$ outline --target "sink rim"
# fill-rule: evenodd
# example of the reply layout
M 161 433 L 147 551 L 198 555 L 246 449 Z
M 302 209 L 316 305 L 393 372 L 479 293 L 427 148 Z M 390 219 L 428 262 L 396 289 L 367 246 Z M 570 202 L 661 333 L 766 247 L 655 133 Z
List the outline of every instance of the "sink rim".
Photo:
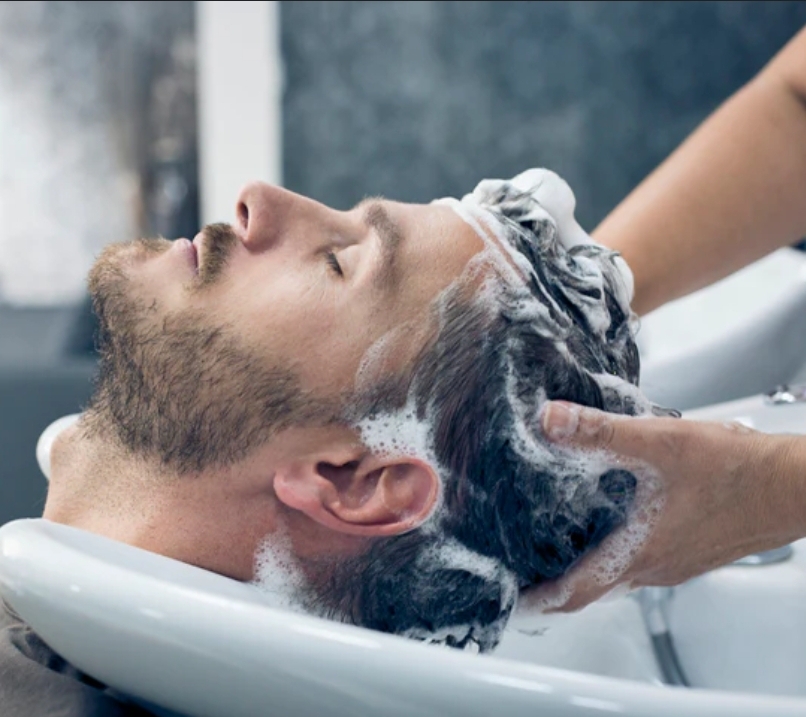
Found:
M 316 699 L 313 690 L 339 714 L 335 699 L 345 701 L 345 716 L 357 704 L 398 715 L 417 713 L 439 705 L 440 714 L 486 715 L 492 703 L 512 715 L 532 714 L 535 706 L 549 706 L 571 716 L 618 710 L 627 715 L 678 715 L 682 708 L 703 715 L 730 713 L 739 716 L 804 714 L 806 699 L 703 690 L 683 690 L 537 665 L 491 656 L 477 656 L 286 611 L 263 604 L 254 587 L 134 547 L 39 518 L 10 522 L 0 529 L 0 583 L 5 599 L 53 648 L 80 669 L 122 691 L 146 701 L 190 714 L 223 714 L 203 708 L 210 689 L 192 695 L 187 687 L 177 689 L 177 675 L 170 676 L 174 694 L 166 694 L 164 655 L 212 661 L 225 687 L 262 674 L 264 685 L 252 684 L 258 693 L 273 682 L 285 692 L 295 689 L 289 678 L 298 679 L 295 699 Z M 69 634 L 79 622 L 85 631 L 88 625 L 112 639 L 157 642 L 162 652 L 140 662 L 141 676 L 119 670 L 126 659 L 119 648 L 103 655 L 91 651 L 92 636 L 79 629 L 86 648 L 74 650 Z M 137 568 L 109 560 L 120 555 L 140 563 Z M 324 665 L 330 673 L 326 680 L 312 675 Z M 154 679 L 149 685 L 134 684 L 144 673 Z M 230 640 L 232 626 L 241 627 L 238 642 Z M 176 571 L 181 582 L 168 580 L 167 574 Z M 207 620 L 208 631 L 198 630 L 199 620 Z M 171 620 L 172 636 L 166 630 L 166 618 Z M 252 650 L 247 658 L 242 650 L 246 646 Z M 190 680 L 198 688 L 197 672 Z M 406 674 L 406 685 L 396 678 Z M 229 708 L 232 717 L 242 713 Z

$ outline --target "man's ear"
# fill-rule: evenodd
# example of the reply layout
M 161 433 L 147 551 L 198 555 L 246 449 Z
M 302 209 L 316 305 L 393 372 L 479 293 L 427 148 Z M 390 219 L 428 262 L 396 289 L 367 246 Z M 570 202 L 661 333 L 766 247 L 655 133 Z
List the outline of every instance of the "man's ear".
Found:
M 426 462 L 416 458 L 383 458 L 370 455 L 356 457 L 344 454 L 327 456 L 330 460 L 308 460 L 279 467 L 274 476 L 274 490 L 278 499 L 287 506 L 303 513 L 313 520 L 330 529 L 350 535 L 377 537 L 401 534 L 420 526 L 432 513 L 439 495 L 439 478 L 435 470 Z

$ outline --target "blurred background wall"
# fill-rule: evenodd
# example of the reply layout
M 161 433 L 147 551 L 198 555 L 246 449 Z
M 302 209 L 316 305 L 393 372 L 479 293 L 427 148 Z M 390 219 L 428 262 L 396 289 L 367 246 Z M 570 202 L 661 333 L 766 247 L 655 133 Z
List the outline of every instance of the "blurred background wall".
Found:
M 79 410 L 89 396 L 96 362 L 92 353 L 92 321 L 83 283 L 94 256 L 105 244 L 141 234 L 162 233 L 169 236 L 195 231 L 198 224 L 194 6 L 194 2 L 93 2 L 37 0 L 29 2 L 0 2 L 0 523 L 16 517 L 39 515 L 43 506 L 45 483 L 35 464 L 34 447 L 40 432 L 56 417 Z
M 530 166 L 549 166 L 567 179 L 576 194 L 580 221 L 589 231 L 724 98 L 753 76 L 806 21 L 806 2 L 282 2 L 282 52 L 286 70 L 284 109 L 285 185 L 343 208 L 370 194 L 379 193 L 411 202 L 468 192 L 481 177 L 508 177 Z
M 577 193 L 580 222 L 589 230 L 726 97 L 751 77 L 806 21 L 806 2 L 336 2 L 280 2 L 280 47 L 281 93 L 283 181 L 286 186 L 342 209 L 373 193 L 413 202 L 466 193 L 484 176 L 510 176 L 530 166 L 550 166 L 566 178 Z M 53 418 L 79 409 L 89 396 L 95 364 L 91 342 L 92 324 L 82 282 L 95 254 L 105 243 L 142 234 L 193 235 L 199 226 L 199 194 L 197 130 L 198 4 L 191 2 L 89 1 L 0 2 L 0 522 L 41 512 L 45 486 L 33 460 L 36 437 Z M 244 142 L 237 107 L 230 107 L 232 151 Z M 245 83 L 249 68 L 233 69 L 231 83 Z M 233 26 L 237 32 L 239 3 L 231 2 Z
M 196 220 L 191 191 L 195 189 L 195 168 L 169 179 L 168 165 L 192 165 L 196 156 L 194 45 L 194 7 L 192 2 L 94 2 L 37 0 L 32 2 L 0 2 L 0 294 L 6 302 L 25 305 L 51 305 L 78 302 L 83 296 L 85 275 L 95 253 L 107 243 L 142 232 L 171 232 L 178 228 L 165 221 L 166 203 L 183 199 L 193 227 Z

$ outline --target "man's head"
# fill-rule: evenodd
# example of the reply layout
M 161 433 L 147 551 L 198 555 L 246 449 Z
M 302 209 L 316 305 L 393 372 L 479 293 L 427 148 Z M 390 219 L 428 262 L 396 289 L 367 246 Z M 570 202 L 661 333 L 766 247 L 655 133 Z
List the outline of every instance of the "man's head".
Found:
M 512 182 L 483 182 L 463 203 L 403 204 L 372 199 L 342 213 L 277 188 L 254 183 L 241 193 L 235 226 L 213 225 L 191 242 L 139 242 L 107 249 L 91 272 L 90 287 L 101 324 L 101 372 L 98 389 L 78 432 L 86 443 L 150 477 L 118 481 L 107 469 L 106 489 L 117 512 L 142 512 L 134 542 L 241 579 L 251 578 L 255 551 L 262 544 L 286 542 L 303 578 L 299 598 L 309 609 L 378 629 L 486 649 L 496 644 L 520 588 L 558 575 L 623 519 L 634 488 L 634 477 L 548 447 L 539 435 L 538 414 L 544 400 L 562 398 L 619 412 L 638 412 L 640 399 L 623 382 L 637 382 L 638 360 L 629 324 L 629 288 L 613 254 L 579 239 L 570 191 L 551 173 L 526 173 Z
M 358 367 L 369 346 L 396 328 L 409 325 L 416 336 L 400 336 L 396 350 L 402 363 L 411 357 L 412 339 L 422 341 L 431 300 L 462 272 L 470 257 L 483 248 L 479 237 L 447 207 L 408 205 L 372 199 L 345 213 L 275 187 L 257 183 L 247 186 L 237 201 L 237 224 L 208 226 L 193 242 L 152 240 L 108 247 L 90 274 L 90 289 L 101 325 L 102 377 L 94 407 L 112 415 L 114 427 L 127 447 L 155 456 L 181 473 L 230 464 L 283 428 L 315 421 L 324 424 L 335 418 L 343 396 L 352 392 Z

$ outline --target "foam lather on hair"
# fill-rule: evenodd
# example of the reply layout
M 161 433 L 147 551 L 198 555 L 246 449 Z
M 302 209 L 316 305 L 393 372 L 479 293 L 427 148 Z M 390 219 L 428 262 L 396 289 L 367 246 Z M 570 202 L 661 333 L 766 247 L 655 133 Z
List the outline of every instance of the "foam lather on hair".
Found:
M 337 571 L 335 584 L 352 587 L 339 592 L 338 613 L 353 623 L 465 649 L 490 650 L 497 644 L 514 608 L 518 590 L 558 577 L 630 516 L 631 528 L 608 564 L 608 579 L 627 562 L 625 557 L 647 531 L 633 528 L 640 515 L 633 509 L 644 488 L 633 475 L 607 457 L 548 443 L 540 428 L 541 410 L 547 400 L 564 400 L 616 413 L 639 415 L 658 410 L 638 391 L 639 363 L 630 303 L 634 283 L 629 268 L 616 253 L 592 241 L 574 219 L 574 196 L 567 184 L 549 170 L 529 170 L 510 180 L 485 180 L 461 200 L 443 199 L 483 239 L 487 248 L 471 259 L 463 277 L 441 294 L 434 307 L 439 326 L 406 373 L 391 377 L 372 394 L 371 407 L 356 423 L 363 436 L 382 447 L 407 445 L 439 472 L 442 487 L 439 509 L 416 531 L 374 543 L 370 550 Z M 418 442 L 400 441 L 403 435 L 419 435 Z M 417 425 L 403 432 L 401 419 Z
M 509 204 L 509 208 L 502 206 L 504 213 L 517 218 L 520 223 L 533 225 L 550 217 L 556 228 L 556 237 L 559 244 L 567 250 L 588 245 L 598 246 L 578 223 L 575 217 L 576 199 L 569 185 L 559 175 L 545 168 L 533 168 L 519 174 L 510 180 L 488 179 L 480 182 L 471 195 L 467 195 L 462 201 L 466 206 L 487 207 Z M 634 277 L 627 263 L 618 254 L 613 254 L 611 260 L 621 276 L 619 300 L 628 308 L 634 296 Z

